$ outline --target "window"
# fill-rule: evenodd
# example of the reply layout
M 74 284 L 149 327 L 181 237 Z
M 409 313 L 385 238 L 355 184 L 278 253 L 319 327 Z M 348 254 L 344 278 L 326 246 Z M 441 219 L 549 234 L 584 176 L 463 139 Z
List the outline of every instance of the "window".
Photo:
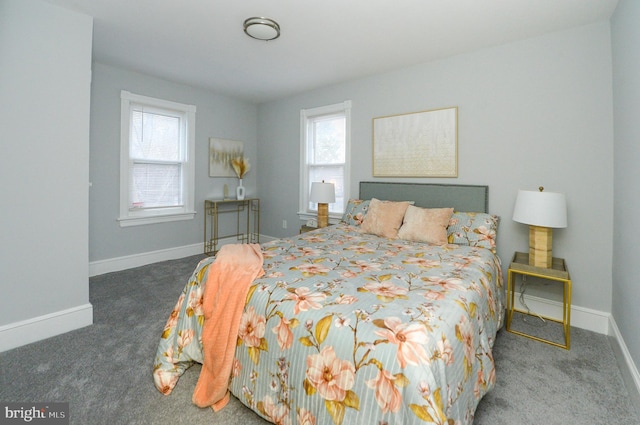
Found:
M 120 216 L 119 221 L 121 226 L 128 226 L 178 220 L 192 219 L 195 215 L 194 198 L 195 106 L 183 104 L 137 95 L 122 90 L 121 96 Z
M 309 201 L 310 190 L 312 182 L 324 181 L 335 184 L 336 196 L 336 202 L 329 205 L 330 217 L 338 218 L 342 216 L 348 199 L 349 177 L 350 129 L 350 120 L 351 100 L 336 104 L 310 109 L 301 110 L 301 178 L 300 209 L 299 216 L 304 219 L 315 217 L 317 212 L 317 204 Z

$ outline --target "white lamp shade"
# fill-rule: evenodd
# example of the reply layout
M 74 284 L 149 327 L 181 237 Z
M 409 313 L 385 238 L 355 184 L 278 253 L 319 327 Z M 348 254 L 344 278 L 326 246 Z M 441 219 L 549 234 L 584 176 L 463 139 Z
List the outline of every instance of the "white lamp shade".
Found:
M 310 198 L 310 202 L 321 203 L 335 203 L 335 187 L 333 183 L 317 182 L 313 182 L 311 187 Z
M 519 190 L 517 197 L 513 214 L 513 220 L 525 224 L 543 227 L 556 228 L 567 228 L 567 222 L 566 200 L 564 194 L 552 192 Z

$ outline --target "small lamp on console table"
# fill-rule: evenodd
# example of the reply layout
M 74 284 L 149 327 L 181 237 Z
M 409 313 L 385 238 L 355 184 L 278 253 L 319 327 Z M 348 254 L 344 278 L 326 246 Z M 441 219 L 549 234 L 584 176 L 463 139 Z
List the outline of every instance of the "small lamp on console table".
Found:
M 513 221 L 530 225 L 529 236 L 529 266 L 552 268 L 552 228 L 567 228 L 566 198 L 564 194 L 552 192 L 544 192 L 544 187 L 539 187 L 539 191 L 531 191 L 519 190 L 517 197 L 513 214 Z
M 320 228 L 328 226 L 328 203 L 335 203 L 335 187 L 333 183 L 327 183 L 323 182 L 313 182 L 311 186 L 310 201 L 318 204 L 317 215 L 318 227 Z

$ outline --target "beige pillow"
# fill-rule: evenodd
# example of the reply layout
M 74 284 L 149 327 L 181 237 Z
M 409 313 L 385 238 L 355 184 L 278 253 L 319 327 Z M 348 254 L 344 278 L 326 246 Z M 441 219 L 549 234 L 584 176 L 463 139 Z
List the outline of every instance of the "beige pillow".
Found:
M 442 245 L 447 243 L 447 227 L 453 212 L 453 208 L 433 208 L 431 209 L 409 206 L 406 211 L 404 218 L 404 222 L 398 233 L 398 238 L 407 240 L 425 242 L 433 244 Z
M 388 238 L 396 238 L 407 208 L 411 204 L 407 201 L 399 202 L 385 201 L 381 201 L 373 197 L 370 202 L 368 210 L 363 220 L 361 227 L 361 231 L 365 233 L 369 233 Z

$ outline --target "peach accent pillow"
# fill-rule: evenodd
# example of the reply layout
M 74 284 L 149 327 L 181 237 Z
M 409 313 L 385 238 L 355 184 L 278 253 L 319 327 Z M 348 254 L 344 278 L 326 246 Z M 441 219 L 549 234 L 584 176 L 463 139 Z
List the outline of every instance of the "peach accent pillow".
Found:
M 431 209 L 409 206 L 404 217 L 404 222 L 398 233 L 398 238 L 413 241 L 426 242 L 431 244 L 442 245 L 448 243 L 447 234 L 447 227 L 453 213 L 453 208 L 431 208 Z
M 363 220 L 361 227 L 361 232 L 368 233 L 388 238 L 396 238 L 404 217 L 407 207 L 411 204 L 407 201 L 399 202 L 385 201 L 381 201 L 373 197 L 369 204 L 368 210 Z

